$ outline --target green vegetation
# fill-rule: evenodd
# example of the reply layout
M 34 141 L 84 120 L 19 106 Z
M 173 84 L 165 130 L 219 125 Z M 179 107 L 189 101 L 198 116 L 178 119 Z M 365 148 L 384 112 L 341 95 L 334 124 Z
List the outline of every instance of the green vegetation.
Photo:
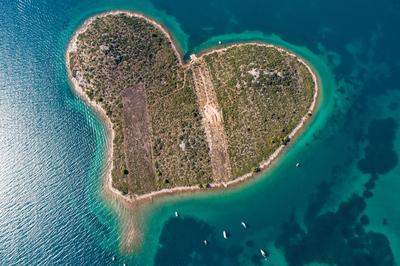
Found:
M 253 166 L 266 159 L 281 145 L 286 145 L 290 141 L 288 134 L 292 131 L 307 112 L 314 94 L 314 82 L 310 73 L 306 67 L 295 58 L 272 47 L 252 45 L 244 45 L 231 48 L 224 53 L 213 53 L 204 57 L 209 68 L 219 103 L 222 109 L 225 131 L 228 141 L 228 150 L 231 162 L 233 176 L 237 177 L 251 171 Z
M 141 18 L 121 14 L 98 17 L 84 33 L 79 34 L 77 42 L 77 51 L 69 54 L 71 71 L 89 97 L 101 105 L 111 120 L 115 132 L 112 177 L 114 186 L 125 194 L 139 194 L 180 185 L 194 185 L 211 182 L 212 173 L 209 161 L 208 149 L 197 106 L 191 78 L 191 73 L 180 64 L 169 40 L 158 28 Z M 138 86 L 142 87 L 144 91 L 140 93 Z M 139 126 L 130 126 L 133 124 L 142 124 Z M 123 174 L 126 169 L 130 174 Z M 133 113 L 138 110 L 142 113 Z
M 259 166 L 254 166 L 251 168 L 251 172 L 256 173 L 260 172 L 260 170 L 261 170 Z
M 203 111 L 199 107 L 197 86 L 208 86 L 205 90 L 215 90 L 214 97 L 222 111 L 221 134 L 226 136 L 225 153 L 230 161 L 232 179 L 247 173 L 260 171 L 259 163 L 268 158 L 281 144 L 286 145 L 290 140 L 288 135 L 307 112 L 313 97 L 314 82 L 307 68 L 291 56 L 274 48 L 254 45 L 246 45 L 229 48 L 224 52 L 215 52 L 203 57 L 210 76 L 201 76 L 202 82 L 193 73 L 194 65 L 182 65 L 173 49 L 173 45 L 163 32 L 145 19 L 123 14 L 99 16 L 88 26 L 86 31 L 78 35 L 76 44 L 77 50 L 69 53 L 70 71 L 89 98 L 99 104 L 105 111 L 112 123 L 114 130 L 112 184 L 125 195 L 138 195 L 167 188 L 196 185 L 200 188 L 209 188 L 214 179 L 215 167 L 211 161 L 209 142 L 210 135 L 205 133 Z M 221 153 L 217 148 L 216 154 Z

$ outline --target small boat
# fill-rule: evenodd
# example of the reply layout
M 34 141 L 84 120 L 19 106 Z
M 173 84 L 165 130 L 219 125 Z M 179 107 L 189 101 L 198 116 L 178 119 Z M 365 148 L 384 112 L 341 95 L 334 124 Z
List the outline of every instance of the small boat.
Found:
M 300 167 L 300 163 L 298 161 L 296 164 L 296 168 L 299 168 Z
M 123 266 L 127 266 L 127 264 L 125 263 L 123 263 Z
M 260 249 L 260 251 L 261 255 L 265 258 L 267 258 L 267 254 L 266 251 L 265 251 L 262 249 Z
M 115 261 L 116 259 L 116 257 L 114 256 L 112 256 L 112 261 Z
M 224 229 L 223 234 L 224 239 L 228 239 L 228 235 L 226 231 Z
M 174 214 L 175 214 L 175 217 L 179 217 L 179 214 L 176 210 Z
M 221 45 L 222 43 L 222 41 L 218 41 L 218 44 Z
M 208 241 L 206 240 L 203 241 L 203 242 L 206 247 L 208 245 Z
M 242 221 L 241 224 L 243 227 L 243 228 L 247 229 L 247 224 L 246 223 Z

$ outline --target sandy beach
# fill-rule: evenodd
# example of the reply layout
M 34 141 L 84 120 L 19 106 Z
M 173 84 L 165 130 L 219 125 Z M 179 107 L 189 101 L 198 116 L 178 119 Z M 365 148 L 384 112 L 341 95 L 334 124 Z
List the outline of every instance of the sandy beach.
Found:
M 76 42 L 78 34 L 85 32 L 87 28 L 97 17 L 101 17 L 113 14 L 124 14 L 131 16 L 142 18 L 158 28 L 166 35 L 171 42 L 174 50 L 182 65 L 187 65 L 209 54 L 221 52 L 236 46 L 249 45 L 255 45 L 271 47 L 295 57 L 301 63 L 305 65 L 310 72 L 314 81 L 315 86 L 313 99 L 308 111 L 302 118 L 299 123 L 289 135 L 292 143 L 295 138 L 312 118 L 308 113 L 314 114 L 318 105 L 320 94 L 320 82 L 315 72 L 306 60 L 283 48 L 271 44 L 256 42 L 237 43 L 214 49 L 210 49 L 192 57 L 190 62 L 184 62 L 182 53 L 178 45 L 168 30 L 167 30 L 159 23 L 141 14 L 128 11 L 118 10 L 104 13 L 94 16 L 88 19 L 80 26 L 71 39 L 68 45 L 65 56 L 69 80 L 72 88 L 75 94 L 93 108 L 105 126 L 107 142 L 105 164 L 102 180 L 102 188 L 105 196 L 116 204 L 123 206 L 124 209 L 134 210 L 146 203 L 150 203 L 159 198 L 172 195 L 193 193 L 204 191 L 217 191 L 236 186 L 261 174 L 248 173 L 233 180 L 226 182 L 214 183 L 210 184 L 210 188 L 202 189 L 197 186 L 177 187 L 170 189 L 165 189 L 137 196 L 131 195 L 124 195 L 112 186 L 112 178 L 111 173 L 113 165 L 113 146 L 114 132 L 112 124 L 102 107 L 94 101 L 91 101 L 79 84 L 79 80 L 73 77 L 70 70 L 69 53 L 77 50 Z M 138 237 L 139 234 L 135 228 L 134 224 L 124 226 L 129 233 L 124 239 L 127 249 L 131 248 L 139 242 Z M 265 171 L 290 145 L 282 145 L 270 156 L 260 163 L 260 167 L 261 171 Z

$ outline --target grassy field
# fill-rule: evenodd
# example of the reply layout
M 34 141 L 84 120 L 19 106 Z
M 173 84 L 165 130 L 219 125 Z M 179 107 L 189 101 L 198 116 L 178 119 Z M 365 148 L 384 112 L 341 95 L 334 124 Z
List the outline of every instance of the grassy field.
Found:
M 159 189 L 182 185 L 206 184 L 212 181 L 207 145 L 192 87 L 191 76 L 190 71 L 181 66 L 169 40 L 161 31 L 143 19 L 119 14 L 97 18 L 86 31 L 78 36 L 77 52 L 69 54 L 73 76 L 77 78 L 88 96 L 102 106 L 111 120 L 115 132 L 112 177 L 114 186 L 125 194 L 141 194 Z
M 292 57 L 273 48 L 253 45 L 234 46 L 223 52 L 215 52 L 205 56 L 193 64 L 182 65 L 173 49 L 173 45 L 162 31 L 144 19 L 123 14 L 113 14 L 96 18 L 77 38 L 76 51 L 69 53 L 70 71 L 89 98 L 101 105 L 110 119 L 114 129 L 112 185 L 124 194 L 137 195 L 178 186 L 193 186 L 206 187 L 209 183 L 231 180 L 253 170 L 282 144 L 288 141 L 287 136 L 295 127 L 306 113 L 312 101 L 314 84 L 312 77 L 307 68 Z
M 271 47 L 250 45 L 232 47 L 223 53 L 214 53 L 207 55 L 204 59 L 208 66 L 223 115 L 225 131 L 228 141 L 228 150 L 231 162 L 233 176 L 237 177 L 253 170 L 282 144 L 287 141 L 287 135 L 292 131 L 307 112 L 314 94 L 314 83 L 311 75 L 307 68 L 296 59 Z

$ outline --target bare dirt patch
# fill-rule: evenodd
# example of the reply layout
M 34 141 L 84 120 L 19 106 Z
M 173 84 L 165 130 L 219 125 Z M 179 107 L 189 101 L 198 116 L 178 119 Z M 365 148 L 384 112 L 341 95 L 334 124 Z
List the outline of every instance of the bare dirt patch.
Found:
M 151 142 L 150 119 L 148 114 L 145 91 L 143 84 L 135 87 L 125 89 L 122 93 L 124 133 L 125 139 L 125 144 L 126 164 L 128 167 L 128 173 L 124 173 L 125 177 L 128 181 L 130 187 L 139 190 L 149 190 L 154 187 L 155 180 L 154 177 L 155 176 L 153 167 L 151 150 L 152 146 Z M 137 178 L 139 176 L 142 178 Z
M 229 180 L 231 176 L 231 168 L 228 150 L 227 140 L 225 134 L 221 110 L 219 106 L 209 72 L 205 63 L 203 60 L 199 60 L 194 64 L 193 75 L 197 100 L 199 105 L 199 109 L 202 115 L 202 120 L 210 150 L 210 155 L 214 181 L 220 181 Z

